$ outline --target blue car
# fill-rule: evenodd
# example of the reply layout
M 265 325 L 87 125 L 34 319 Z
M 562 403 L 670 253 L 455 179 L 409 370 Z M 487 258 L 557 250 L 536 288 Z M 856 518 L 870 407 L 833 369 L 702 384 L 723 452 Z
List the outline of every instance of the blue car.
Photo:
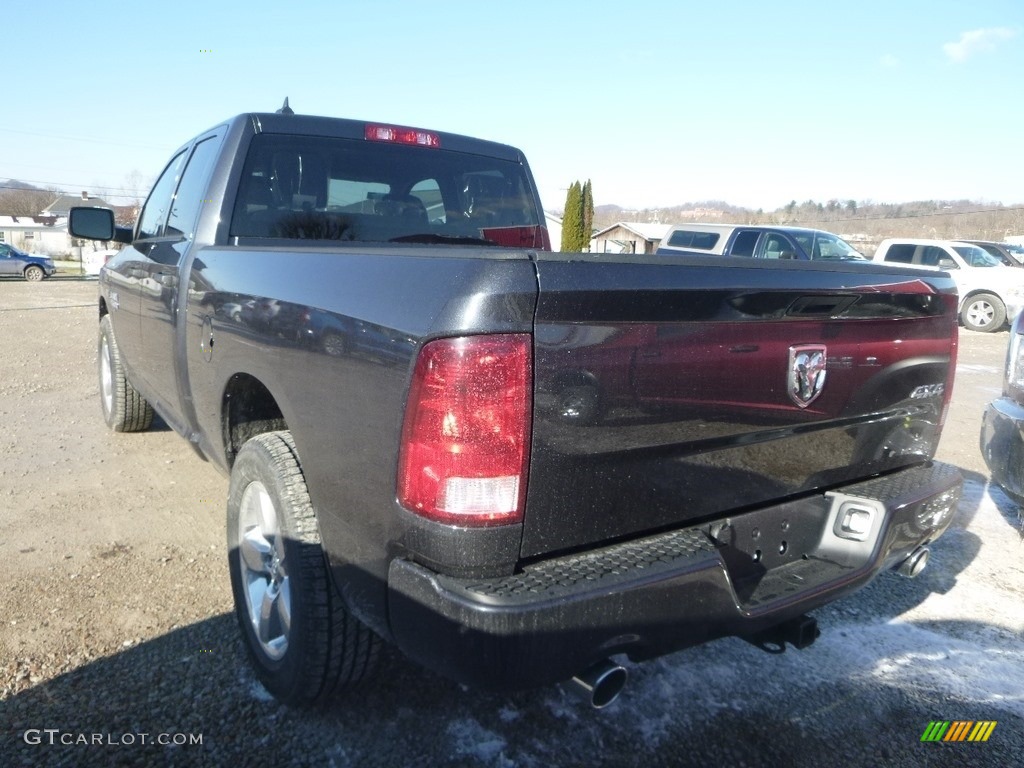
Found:
M 8 244 L 0 243 L 0 276 L 20 276 L 29 281 L 38 281 L 51 276 L 57 271 L 52 258 L 27 253 Z

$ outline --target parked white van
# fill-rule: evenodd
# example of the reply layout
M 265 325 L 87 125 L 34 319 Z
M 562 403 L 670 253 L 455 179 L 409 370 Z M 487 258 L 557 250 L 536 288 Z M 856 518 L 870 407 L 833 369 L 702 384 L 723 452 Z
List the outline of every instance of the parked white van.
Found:
M 960 306 L 960 319 L 966 329 L 989 332 L 999 330 L 1014 319 L 1024 306 L 1024 270 L 1006 266 L 998 259 L 976 245 L 959 241 L 905 238 L 892 238 L 881 241 L 873 260 L 897 267 L 925 268 L 946 271 L 952 276 L 958 287 Z

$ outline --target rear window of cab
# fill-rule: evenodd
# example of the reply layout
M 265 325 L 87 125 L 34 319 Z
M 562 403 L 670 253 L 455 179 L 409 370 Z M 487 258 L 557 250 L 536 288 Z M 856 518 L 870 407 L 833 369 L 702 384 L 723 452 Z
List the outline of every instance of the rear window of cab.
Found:
M 519 163 L 499 158 L 455 152 L 438 148 L 335 138 L 262 134 L 251 140 L 229 229 L 232 237 L 305 239 L 362 242 L 446 242 L 543 248 L 547 239 L 527 174 Z

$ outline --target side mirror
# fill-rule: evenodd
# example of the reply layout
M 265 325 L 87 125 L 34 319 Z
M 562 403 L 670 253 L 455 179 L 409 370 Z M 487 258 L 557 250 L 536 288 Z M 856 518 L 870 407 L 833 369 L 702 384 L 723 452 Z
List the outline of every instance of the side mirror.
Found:
M 131 241 L 131 230 L 116 226 L 113 211 L 107 208 L 93 207 L 72 207 L 69 212 L 68 229 L 71 236 L 86 239 L 127 243 Z

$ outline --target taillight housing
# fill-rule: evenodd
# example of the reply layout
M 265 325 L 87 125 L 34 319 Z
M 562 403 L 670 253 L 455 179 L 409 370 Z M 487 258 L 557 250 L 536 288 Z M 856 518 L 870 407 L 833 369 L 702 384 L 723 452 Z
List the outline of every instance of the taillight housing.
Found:
M 374 124 L 365 124 L 364 135 L 366 140 L 405 144 L 435 148 L 439 148 L 441 144 L 439 134 L 420 129 L 401 126 Z
M 533 248 L 545 251 L 551 251 L 549 235 L 546 227 L 539 225 L 534 226 L 522 226 L 483 228 L 481 232 L 482 236 L 500 246 L 522 248 Z
M 942 407 L 939 419 L 939 428 L 943 427 L 950 407 L 958 358 L 959 334 L 958 311 L 958 301 L 956 297 L 947 295 L 947 309 L 952 319 L 951 326 L 951 344 L 949 366 L 945 383 Z
M 529 334 L 498 334 L 434 340 L 423 346 L 415 366 L 403 425 L 397 484 L 398 501 L 406 508 L 434 521 L 465 526 L 484 526 L 517 523 L 523 519 L 532 419 L 532 340 Z

